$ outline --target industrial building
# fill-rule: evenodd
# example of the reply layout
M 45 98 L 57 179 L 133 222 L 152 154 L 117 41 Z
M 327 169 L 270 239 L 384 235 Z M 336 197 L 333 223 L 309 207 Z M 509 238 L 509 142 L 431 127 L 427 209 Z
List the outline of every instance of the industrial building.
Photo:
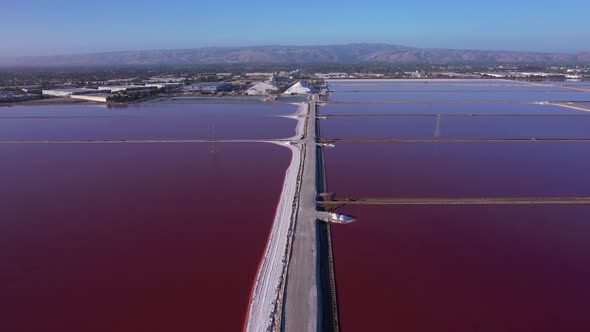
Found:
M 39 96 L 42 92 L 42 90 L 41 86 L 25 86 L 21 87 L 21 89 L 23 92 L 31 94 L 39 94 Z
M 169 90 L 181 88 L 185 85 L 181 83 L 150 83 L 145 85 L 145 87 L 147 87 L 161 89 L 165 89 Z
M 54 89 L 42 90 L 42 95 L 58 97 L 69 97 L 73 95 L 78 95 L 96 93 L 100 91 L 96 89 L 80 88 L 66 88 L 64 89 Z
M 147 90 L 154 89 L 154 87 L 150 87 L 141 85 L 123 85 L 119 86 L 102 86 L 97 89 L 103 92 L 112 92 L 110 93 L 119 92 L 142 91 Z
M 348 79 L 353 78 L 355 77 L 348 74 L 349 73 L 337 72 L 331 72 L 329 73 L 315 73 L 314 76 L 320 79 L 327 79 L 325 80 L 332 79 Z
M 232 84 L 224 82 L 206 82 L 202 83 L 198 83 L 186 86 L 182 89 L 187 92 L 196 92 L 213 94 L 221 92 L 225 92 L 232 91 L 234 87 Z
M 89 101 L 105 103 L 109 101 L 111 96 L 110 94 L 88 94 L 84 95 L 71 95 L 70 98 L 72 99 L 76 99 Z
M 166 76 L 164 77 L 151 77 L 149 80 L 149 82 L 154 83 L 181 83 L 188 79 L 185 77 L 178 77 L 170 76 Z
M 0 103 L 15 102 L 31 100 L 39 99 L 40 97 L 39 95 L 25 94 L 13 94 L 12 92 L 0 91 Z

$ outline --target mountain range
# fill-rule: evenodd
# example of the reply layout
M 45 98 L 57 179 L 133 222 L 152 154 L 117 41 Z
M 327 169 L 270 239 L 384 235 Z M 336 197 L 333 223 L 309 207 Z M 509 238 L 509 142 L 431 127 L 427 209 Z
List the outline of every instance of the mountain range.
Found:
M 42 67 L 61 66 L 108 66 L 141 65 L 189 65 L 212 64 L 319 64 L 330 63 L 353 64 L 365 63 L 416 64 L 590 64 L 590 52 L 568 53 L 556 53 L 501 51 L 419 48 L 387 44 L 348 44 L 346 45 L 311 46 L 261 46 L 239 47 L 218 47 L 187 49 L 165 50 L 129 51 L 71 55 L 43 56 L 0 57 L 0 66 Z

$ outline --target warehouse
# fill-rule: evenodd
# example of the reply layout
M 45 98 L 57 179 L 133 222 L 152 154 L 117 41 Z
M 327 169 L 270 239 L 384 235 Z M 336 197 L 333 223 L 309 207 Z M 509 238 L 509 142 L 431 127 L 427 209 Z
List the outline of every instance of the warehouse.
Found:
M 184 86 L 184 84 L 180 83 L 151 83 L 144 85 L 147 87 L 161 89 L 171 90 L 180 88 Z
M 198 83 L 186 86 L 182 89 L 187 92 L 196 92 L 213 94 L 221 92 L 227 92 L 233 90 L 233 85 L 225 82 L 206 82 L 202 83 Z
M 39 95 L 23 94 L 15 94 L 11 92 L 4 91 L 0 91 L 0 103 L 13 102 L 17 102 L 22 101 L 39 99 L 40 97 Z
M 119 86 L 105 86 L 97 88 L 103 92 L 112 92 L 110 93 L 119 92 L 141 91 L 148 89 L 152 89 L 152 87 L 145 86 L 141 85 L 123 85 Z
M 54 89 L 42 90 L 42 94 L 47 96 L 62 97 L 69 97 L 72 95 L 78 95 L 96 93 L 99 91 L 97 89 L 79 88 L 67 88 L 65 89 Z
M 109 94 L 88 94 L 84 95 L 71 95 L 70 98 L 88 101 L 105 103 L 109 101 L 111 95 Z

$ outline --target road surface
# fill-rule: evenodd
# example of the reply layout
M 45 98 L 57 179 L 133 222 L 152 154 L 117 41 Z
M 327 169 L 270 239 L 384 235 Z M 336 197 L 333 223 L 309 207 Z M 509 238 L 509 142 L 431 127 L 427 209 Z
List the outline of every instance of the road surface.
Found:
M 303 143 L 305 151 L 303 166 L 303 172 L 295 232 L 291 258 L 288 269 L 284 311 L 283 330 L 296 332 L 319 331 L 321 324 L 320 304 L 321 302 L 319 284 L 318 239 L 317 235 L 318 229 L 316 206 L 317 191 L 316 186 L 316 172 L 317 168 L 315 130 L 316 123 L 315 118 L 315 102 L 310 102 L 310 117 L 307 123 L 307 134 Z

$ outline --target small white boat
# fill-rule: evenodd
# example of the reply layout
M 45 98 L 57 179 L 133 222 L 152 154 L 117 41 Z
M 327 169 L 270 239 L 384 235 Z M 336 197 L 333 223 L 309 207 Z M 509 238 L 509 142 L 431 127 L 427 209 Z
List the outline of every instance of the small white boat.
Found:
M 353 222 L 357 220 L 353 217 L 345 215 L 334 213 L 330 213 L 330 218 L 329 218 L 331 223 L 344 224 L 352 223 Z

